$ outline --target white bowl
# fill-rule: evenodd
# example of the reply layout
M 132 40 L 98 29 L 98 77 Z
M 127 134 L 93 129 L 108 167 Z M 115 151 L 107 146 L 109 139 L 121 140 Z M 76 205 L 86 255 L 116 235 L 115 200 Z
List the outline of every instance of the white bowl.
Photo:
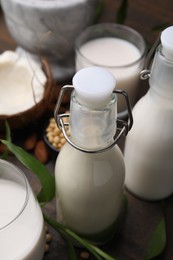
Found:
M 58 79 L 63 79 L 71 76 L 74 72 L 74 42 L 77 36 L 88 26 L 92 24 L 95 16 L 97 4 L 101 0 L 7 0 L 2 0 L 1 3 L 7 25 L 12 36 L 20 47 L 32 54 L 36 55 L 36 57 L 43 56 L 52 66 L 53 76 Z

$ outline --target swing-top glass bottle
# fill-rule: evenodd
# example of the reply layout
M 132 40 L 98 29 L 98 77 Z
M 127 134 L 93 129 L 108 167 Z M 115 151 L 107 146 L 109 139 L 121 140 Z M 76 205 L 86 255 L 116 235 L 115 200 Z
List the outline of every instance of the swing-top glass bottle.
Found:
M 57 193 L 56 197 L 57 215 L 57 219 L 82 236 L 89 239 L 98 244 L 106 242 L 115 232 L 115 227 L 120 218 L 123 206 L 122 200 L 123 196 L 123 189 L 125 174 L 125 167 L 122 152 L 116 143 L 116 139 L 115 135 L 117 126 L 117 122 L 116 118 L 117 114 L 117 95 L 113 91 L 115 87 L 115 80 L 112 74 L 105 69 L 94 67 L 89 67 L 78 71 L 73 78 L 73 84 L 74 90 L 71 95 L 70 114 L 69 123 L 71 138 L 64 146 L 57 157 L 55 168 L 56 185 Z M 55 117 L 58 123 L 65 133 L 65 129 L 63 126 L 63 115 L 59 119 L 57 113 L 58 108 L 56 106 L 55 113 Z M 130 129 L 132 122 L 132 117 L 129 125 L 124 123 L 122 132 Z
M 149 82 L 150 88 L 146 95 L 140 99 L 133 109 L 133 114 L 134 122 L 133 127 L 126 139 L 124 154 L 126 166 L 126 171 L 125 186 L 134 194 L 143 199 L 150 200 L 158 200 L 163 199 L 169 196 L 173 193 L 173 124 L 173 25 L 164 30 L 161 34 L 161 43 L 157 48 L 151 70 Z

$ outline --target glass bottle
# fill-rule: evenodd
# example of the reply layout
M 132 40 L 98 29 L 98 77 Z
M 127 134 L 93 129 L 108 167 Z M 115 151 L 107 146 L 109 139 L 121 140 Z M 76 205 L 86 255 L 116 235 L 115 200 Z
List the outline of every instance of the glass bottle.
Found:
M 164 30 L 161 34 L 161 43 L 157 48 L 151 70 L 149 82 L 150 87 L 146 95 L 140 99 L 133 109 L 133 114 L 134 122 L 133 127 L 126 139 L 124 152 L 126 167 L 126 172 L 125 185 L 129 191 L 143 199 L 150 200 L 157 200 L 165 198 L 172 194 L 173 190 L 173 121 L 173 35 L 173 25 Z
M 88 67 L 77 72 L 73 78 L 73 84 L 74 90 L 71 95 L 70 112 L 69 123 L 71 138 L 64 146 L 58 155 L 55 166 L 56 191 L 57 220 L 67 226 L 80 235 L 98 244 L 104 243 L 111 238 L 115 232 L 115 227 L 120 218 L 123 207 L 123 189 L 125 173 L 125 168 L 123 156 L 120 149 L 115 143 L 114 138 L 117 126 L 117 122 L 116 118 L 117 112 L 117 95 L 112 91 L 115 87 L 115 80 L 112 74 L 103 68 L 92 67 Z M 55 111 L 55 117 L 58 122 L 57 115 Z M 59 125 L 62 125 L 62 121 Z

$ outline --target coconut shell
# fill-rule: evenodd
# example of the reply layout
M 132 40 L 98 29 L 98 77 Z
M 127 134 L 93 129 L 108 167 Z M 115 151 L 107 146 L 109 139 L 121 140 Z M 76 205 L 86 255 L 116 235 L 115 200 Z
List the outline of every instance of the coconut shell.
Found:
M 4 132 L 5 128 L 5 122 L 7 121 L 9 125 L 11 130 L 14 129 L 19 129 L 28 126 L 29 124 L 34 122 L 43 116 L 44 114 L 48 109 L 53 97 L 52 92 L 53 94 L 53 89 L 55 85 L 55 83 L 53 79 L 51 70 L 50 66 L 46 60 L 42 60 L 42 68 L 47 78 L 43 98 L 31 108 L 19 113 L 14 114 L 10 115 L 0 115 L 0 131 Z

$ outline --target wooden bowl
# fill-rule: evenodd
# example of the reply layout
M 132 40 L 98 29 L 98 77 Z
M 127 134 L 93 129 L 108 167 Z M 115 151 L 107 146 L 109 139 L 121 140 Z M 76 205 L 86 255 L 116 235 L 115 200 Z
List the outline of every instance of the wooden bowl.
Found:
M 4 132 L 5 128 L 5 122 L 7 121 L 10 127 L 10 129 L 19 129 L 28 126 L 29 124 L 34 122 L 43 116 L 44 114 L 48 109 L 53 97 L 53 89 L 55 85 L 55 83 L 53 79 L 51 69 L 47 61 L 46 60 L 42 60 L 42 69 L 44 72 L 47 78 L 43 98 L 37 103 L 32 107 L 26 110 L 25 111 L 10 115 L 0 115 L 0 131 Z

